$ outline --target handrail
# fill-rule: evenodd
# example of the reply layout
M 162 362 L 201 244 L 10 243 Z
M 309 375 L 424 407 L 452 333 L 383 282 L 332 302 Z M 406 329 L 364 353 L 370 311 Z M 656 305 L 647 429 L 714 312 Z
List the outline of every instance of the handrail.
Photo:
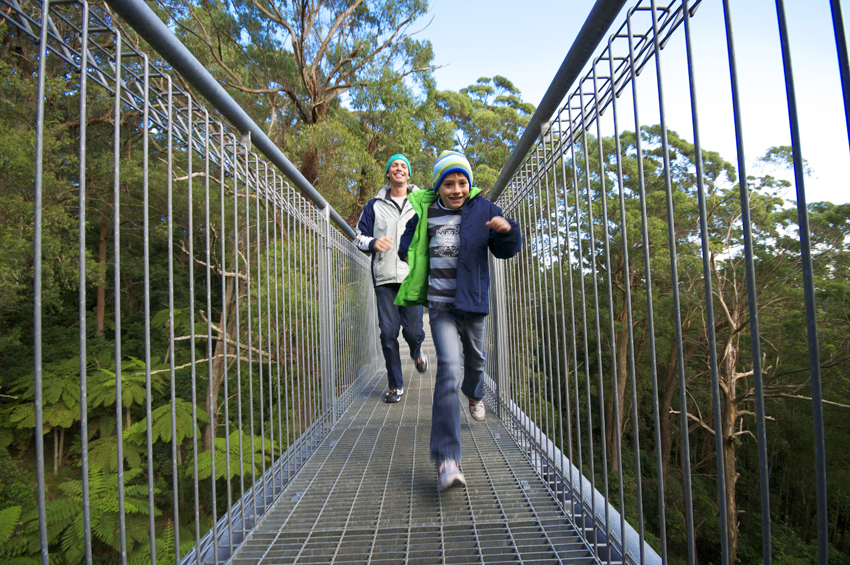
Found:
M 559 69 L 524 131 L 488 196 L 491 201 L 497 201 L 499 197 L 533 145 L 541 131 L 542 124 L 552 116 L 592 55 L 598 45 L 606 36 L 610 28 L 627 0 L 597 0 Z
M 141 0 L 106 0 L 108 4 L 178 72 L 228 120 L 244 135 L 250 133 L 251 143 L 286 176 L 290 179 L 298 190 L 321 210 L 328 209 L 329 216 L 339 228 L 351 238 L 355 236 L 354 231 L 248 115 L 221 85 L 195 57 L 174 35 L 156 14 Z

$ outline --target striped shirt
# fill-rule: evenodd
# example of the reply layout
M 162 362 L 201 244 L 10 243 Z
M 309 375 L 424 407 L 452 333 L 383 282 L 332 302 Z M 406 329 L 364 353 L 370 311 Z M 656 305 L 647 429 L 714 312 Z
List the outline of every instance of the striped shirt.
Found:
M 439 199 L 429 206 L 428 213 L 429 257 L 430 257 L 429 282 L 427 300 L 435 302 L 451 303 L 455 302 L 457 279 L 457 263 L 460 250 L 460 239 L 461 209 L 454 210 L 445 208 Z

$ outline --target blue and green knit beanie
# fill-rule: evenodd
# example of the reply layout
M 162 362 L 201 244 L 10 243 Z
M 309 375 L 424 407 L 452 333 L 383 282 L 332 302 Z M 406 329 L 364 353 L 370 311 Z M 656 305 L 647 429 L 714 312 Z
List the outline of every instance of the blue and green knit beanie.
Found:
M 458 152 L 450 150 L 444 150 L 440 155 L 434 165 L 433 172 L 433 188 L 436 193 L 445 176 L 452 172 L 461 172 L 466 176 L 471 187 L 473 183 L 473 176 L 471 166 L 469 162 L 464 155 Z

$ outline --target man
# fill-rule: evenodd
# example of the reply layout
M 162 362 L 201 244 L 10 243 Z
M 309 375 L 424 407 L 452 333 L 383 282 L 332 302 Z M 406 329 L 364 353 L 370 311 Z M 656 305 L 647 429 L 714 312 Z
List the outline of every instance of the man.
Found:
M 404 391 L 398 338 L 399 328 L 410 349 L 410 354 L 418 371 L 423 374 L 428 368 L 428 360 L 421 348 L 425 336 L 422 322 L 423 314 L 422 306 L 401 307 L 393 304 L 400 285 L 409 272 L 409 266 L 398 258 L 398 246 L 407 222 L 415 214 L 406 196 L 419 188 L 408 182 L 410 178 L 410 162 L 402 153 L 390 157 L 385 168 L 385 175 L 389 184 L 380 190 L 376 196 L 368 201 L 361 213 L 356 230 L 355 244 L 361 251 L 372 254 L 372 273 L 377 303 L 381 345 L 386 365 L 389 391 L 384 395 L 385 402 L 394 403 L 399 402 Z

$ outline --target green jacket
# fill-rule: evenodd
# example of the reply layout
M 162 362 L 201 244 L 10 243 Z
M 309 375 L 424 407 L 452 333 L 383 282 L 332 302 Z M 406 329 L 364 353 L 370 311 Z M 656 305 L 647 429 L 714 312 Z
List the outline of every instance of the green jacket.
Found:
M 461 252 L 464 263 L 475 264 L 475 269 L 481 280 L 469 281 L 462 266 L 459 266 L 458 284 L 468 284 L 470 289 L 477 289 L 475 303 L 468 303 L 462 296 L 458 296 L 458 305 L 472 311 L 486 313 L 488 309 L 486 288 L 482 288 L 489 283 L 488 269 L 486 263 L 487 245 L 498 258 L 507 258 L 517 253 L 521 246 L 521 236 L 519 228 L 508 234 L 498 235 L 484 227 L 484 222 L 494 216 L 502 214 L 498 206 L 487 201 L 480 201 L 476 198 L 481 192 L 481 188 L 471 186 L 470 197 L 464 205 L 464 222 L 471 225 L 462 227 L 462 237 Z M 405 306 L 427 305 L 429 266 L 428 208 L 440 197 L 432 190 L 421 190 L 410 193 L 408 197 L 416 216 L 409 221 L 399 248 L 400 257 L 407 256 L 410 272 L 401 285 L 395 301 L 396 305 Z M 478 239 L 481 251 L 485 255 L 470 255 L 475 251 L 466 247 L 467 238 L 463 234 L 474 225 L 481 225 L 483 239 Z M 468 217 L 467 212 L 477 210 L 473 215 Z M 509 220 L 515 228 L 516 223 Z M 482 265 L 477 264 L 484 261 Z

